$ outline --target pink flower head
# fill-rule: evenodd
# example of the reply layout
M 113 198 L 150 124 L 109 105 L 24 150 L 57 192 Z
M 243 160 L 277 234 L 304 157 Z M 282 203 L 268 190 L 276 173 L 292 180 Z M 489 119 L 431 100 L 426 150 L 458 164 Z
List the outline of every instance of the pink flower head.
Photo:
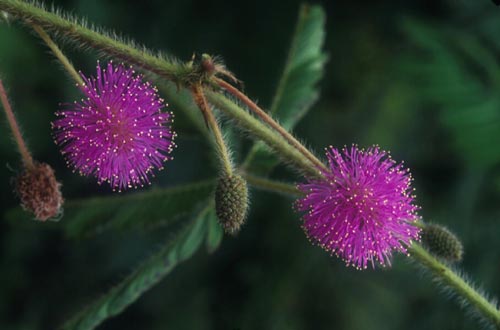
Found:
M 141 186 L 149 182 L 149 177 L 154 168 L 162 169 L 164 161 L 171 159 L 169 155 L 175 145 L 174 141 L 175 135 L 170 126 L 174 115 L 170 112 L 162 112 L 165 103 L 158 95 L 157 89 L 148 82 L 143 82 L 142 76 L 137 74 L 133 70 L 122 65 L 114 65 L 110 61 L 105 69 L 101 69 L 100 64 L 97 65 L 97 77 L 88 78 L 81 74 L 85 83 L 81 88 L 86 98 L 68 105 L 65 109 L 56 113 L 59 118 L 52 123 L 56 142 L 61 148 L 69 165 L 79 171 L 81 175 L 95 175 L 99 183 L 108 182 L 114 190 Z
M 404 169 L 402 164 L 398 164 L 385 152 L 374 146 L 366 150 L 353 145 L 350 149 L 344 148 L 340 151 L 330 146 L 326 153 L 329 164 L 329 171 L 322 173 L 324 178 L 297 185 L 306 196 L 296 202 L 299 211 L 306 212 L 303 217 L 303 228 L 311 241 L 343 259 L 346 263 L 360 269 L 365 269 L 370 262 L 374 268 L 374 259 L 383 266 L 390 263 L 392 250 L 406 253 L 406 246 L 413 240 L 419 240 L 419 229 L 411 224 L 419 218 L 416 213 L 419 207 L 413 204 L 414 198 L 411 187 L 412 178 L 408 170 Z

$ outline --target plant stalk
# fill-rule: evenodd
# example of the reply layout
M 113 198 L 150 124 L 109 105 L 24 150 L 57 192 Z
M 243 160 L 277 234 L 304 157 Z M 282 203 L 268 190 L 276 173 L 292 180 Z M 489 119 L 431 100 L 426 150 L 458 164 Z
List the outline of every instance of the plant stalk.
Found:
M 289 196 L 298 197 L 302 196 L 302 194 L 294 185 L 256 176 L 243 171 L 239 172 L 247 181 L 251 185 L 257 188 L 268 191 L 273 192 L 280 194 Z
M 220 157 L 225 173 L 229 177 L 231 177 L 233 173 L 233 168 L 230 156 L 229 151 L 225 142 L 219 126 L 211 108 L 210 107 L 206 99 L 202 88 L 200 84 L 195 84 L 191 90 L 193 98 L 196 103 L 200 109 L 205 119 L 207 124 L 210 128 L 213 134 L 219 157 Z
M 263 121 L 271 127 L 283 137 L 287 141 L 300 152 L 313 164 L 319 169 L 326 171 L 328 170 L 325 165 L 296 139 L 285 129 L 279 124 L 269 115 L 249 98 L 244 94 L 236 88 L 227 82 L 219 78 L 214 78 L 215 82 L 221 87 L 227 91 L 240 100 Z
M 282 137 L 267 126 L 262 123 L 236 104 L 220 94 L 206 89 L 205 94 L 208 100 L 222 111 L 229 117 L 236 121 L 253 135 L 262 140 L 270 147 L 277 151 L 283 160 L 291 163 L 301 170 L 307 175 L 315 177 L 321 177 L 321 171 L 316 168 L 306 157 L 295 148 L 285 141 Z
M 8 100 L 7 94 L 1 79 L 0 80 L 0 100 L 2 104 L 13 136 L 16 143 L 25 167 L 30 168 L 34 167 L 33 159 L 27 147 L 23 138 L 19 127 L 16 120 L 10 104 Z
M 82 22 L 66 19 L 53 12 L 47 11 L 41 6 L 34 3 L 17 0 L 0 0 L 0 10 L 4 11 L 14 17 L 19 18 L 30 25 L 36 25 L 41 27 L 47 31 L 55 31 L 57 35 L 72 41 L 79 47 L 90 47 L 101 51 L 110 56 L 124 60 L 177 83 L 181 84 L 184 79 L 194 73 L 194 68 L 185 64 L 164 56 L 156 56 L 152 54 L 143 47 L 139 47 L 119 40 L 115 35 L 104 35 L 104 34 L 86 27 Z
M 83 86 L 84 82 L 69 60 L 62 52 L 56 44 L 45 31 L 45 30 L 36 24 L 32 24 L 32 27 L 34 30 L 46 44 L 51 50 L 55 56 L 60 62 L 63 66 L 67 72 L 78 84 L 78 85 Z
M 67 20 L 54 13 L 49 12 L 33 4 L 17 0 L 0 0 L 0 9 L 31 24 L 35 24 L 46 29 L 54 31 L 82 46 L 88 46 L 99 50 L 111 56 L 120 58 L 183 86 L 190 76 L 196 74 L 194 67 L 165 58 L 155 56 L 144 50 L 140 50 L 133 46 L 87 28 L 81 24 Z M 279 153 L 282 159 L 293 164 L 307 175 L 321 178 L 321 171 L 326 169 L 325 165 L 245 95 L 231 85 L 219 79 L 215 79 L 218 85 L 239 99 L 263 120 L 264 124 L 255 118 L 242 108 L 221 94 L 205 89 L 205 96 L 212 103 L 247 130 Z M 414 243 L 409 249 L 414 259 L 427 268 L 439 279 L 478 310 L 483 315 L 500 328 L 500 314 L 499 310 L 458 275 L 430 254 L 418 244 Z M 12 129 L 25 163 L 32 163 L 32 159 L 23 141 L 11 110 L 2 85 L 0 95 Z
M 458 295 L 463 298 L 473 307 L 477 309 L 484 317 L 492 322 L 498 330 L 500 328 L 500 313 L 499 309 L 473 288 L 461 277 L 446 265 L 433 256 L 418 243 L 413 243 L 409 249 L 410 255 L 422 265 L 425 267 L 441 282 L 453 290 Z

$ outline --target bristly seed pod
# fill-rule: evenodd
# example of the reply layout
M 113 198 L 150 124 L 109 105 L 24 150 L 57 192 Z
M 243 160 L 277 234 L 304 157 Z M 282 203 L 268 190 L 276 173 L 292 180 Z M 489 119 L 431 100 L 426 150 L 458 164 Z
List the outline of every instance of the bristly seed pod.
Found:
M 233 235 L 238 233 L 246 218 L 248 206 L 248 189 L 246 180 L 238 175 L 234 174 L 231 176 L 222 176 L 218 181 L 215 193 L 215 199 L 216 213 L 220 224 L 226 233 Z
M 60 190 L 61 184 L 56 180 L 53 169 L 47 163 L 34 163 L 32 167 L 26 167 L 18 176 L 15 181 L 15 189 L 21 201 L 21 205 L 24 209 L 33 213 L 36 220 L 45 221 L 52 218 L 56 218 L 61 214 L 63 201 L 62 195 Z
M 463 248 L 462 244 L 458 238 L 446 228 L 442 226 L 434 224 L 427 224 L 421 233 L 421 236 L 423 245 L 427 247 L 432 254 L 449 262 L 458 262 L 462 260 L 463 252 Z

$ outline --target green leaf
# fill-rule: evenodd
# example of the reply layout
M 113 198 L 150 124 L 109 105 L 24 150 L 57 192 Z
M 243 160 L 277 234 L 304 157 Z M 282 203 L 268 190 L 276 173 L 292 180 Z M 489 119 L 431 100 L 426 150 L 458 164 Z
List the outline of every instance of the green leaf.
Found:
M 207 215 L 208 219 L 207 224 L 208 228 L 207 232 L 206 245 L 207 251 L 212 254 L 218 248 L 222 241 L 224 233 L 222 228 L 218 222 L 214 207 L 212 208 Z
M 497 92 L 500 87 L 500 67 L 492 50 L 482 44 L 477 37 L 465 31 L 449 31 L 413 20 L 405 20 L 403 26 L 411 40 L 419 49 L 418 56 L 410 55 L 403 63 L 404 70 L 415 83 L 421 103 L 426 107 L 439 107 L 441 124 L 450 132 L 457 155 L 462 158 L 469 166 L 483 168 L 491 167 L 500 162 L 500 133 L 500 97 Z
M 289 130 L 293 128 L 297 123 L 307 112 L 320 96 L 316 86 L 318 82 L 322 77 L 327 57 L 322 50 L 325 34 L 325 13 L 320 6 L 303 5 L 300 11 L 296 29 L 289 52 L 288 58 L 270 109 L 271 114 L 277 117 L 283 127 Z M 244 163 L 244 167 L 252 173 L 265 175 L 278 163 L 277 159 L 262 142 L 256 142 L 250 151 Z
M 202 210 L 200 218 L 195 223 L 193 227 L 180 245 L 179 248 L 179 257 L 181 260 L 185 260 L 191 257 L 197 250 L 206 236 L 205 234 L 207 231 L 207 215 L 212 207 L 208 206 Z
M 197 183 L 179 186 L 171 188 L 153 189 L 142 192 L 135 192 L 127 194 L 116 194 L 104 197 L 98 197 L 76 200 L 70 200 L 65 203 L 63 219 L 57 225 L 63 227 L 69 237 L 74 238 L 94 235 L 107 230 L 146 229 L 168 225 L 188 216 L 201 207 L 205 206 L 214 188 L 214 182 L 210 180 Z M 32 216 L 18 208 L 7 211 L 6 218 L 12 222 L 23 222 Z
M 107 319 L 120 313 L 174 269 L 180 262 L 184 261 L 193 255 L 200 245 L 206 233 L 206 214 L 210 208 L 205 208 L 193 219 L 182 226 L 173 238 L 168 240 L 160 250 L 148 259 L 120 283 L 99 299 L 89 305 L 63 325 L 61 329 L 72 330 L 88 330 L 93 329 Z

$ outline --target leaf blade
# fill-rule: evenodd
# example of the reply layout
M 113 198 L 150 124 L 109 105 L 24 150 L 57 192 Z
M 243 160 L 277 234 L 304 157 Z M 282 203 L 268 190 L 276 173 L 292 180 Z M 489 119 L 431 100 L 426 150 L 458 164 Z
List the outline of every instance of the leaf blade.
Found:
M 144 262 L 134 271 L 121 282 L 110 290 L 103 296 L 95 301 L 72 318 L 63 325 L 61 329 L 70 330 L 88 330 L 93 329 L 106 320 L 120 313 L 168 274 L 180 263 L 190 258 L 199 247 L 205 236 L 206 228 L 206 214 L 209 210 L 209 207 L 205 207 L 199 214 L 181 228 L 175 237 L 170 239 L 161 247 L 159 251 Z M 189 245 L 188 249 L 185 245 Z
M 73 238 L 79 238 L 91 236 L 109 230 L 148 229 L 171 224 L 188 216 L 201 207 L 206 206 L 206 201 L 214 189 L 214 180 L 209 180 L 170 188 L 155 189 L 124 195 L 115 195 L 66 201 L 64 219 L 56 225 L 63 227 L 68 237 Z M 12 222 L 17 222 L 32 217 L 18 207 L 7 212 L 5 217 Z

